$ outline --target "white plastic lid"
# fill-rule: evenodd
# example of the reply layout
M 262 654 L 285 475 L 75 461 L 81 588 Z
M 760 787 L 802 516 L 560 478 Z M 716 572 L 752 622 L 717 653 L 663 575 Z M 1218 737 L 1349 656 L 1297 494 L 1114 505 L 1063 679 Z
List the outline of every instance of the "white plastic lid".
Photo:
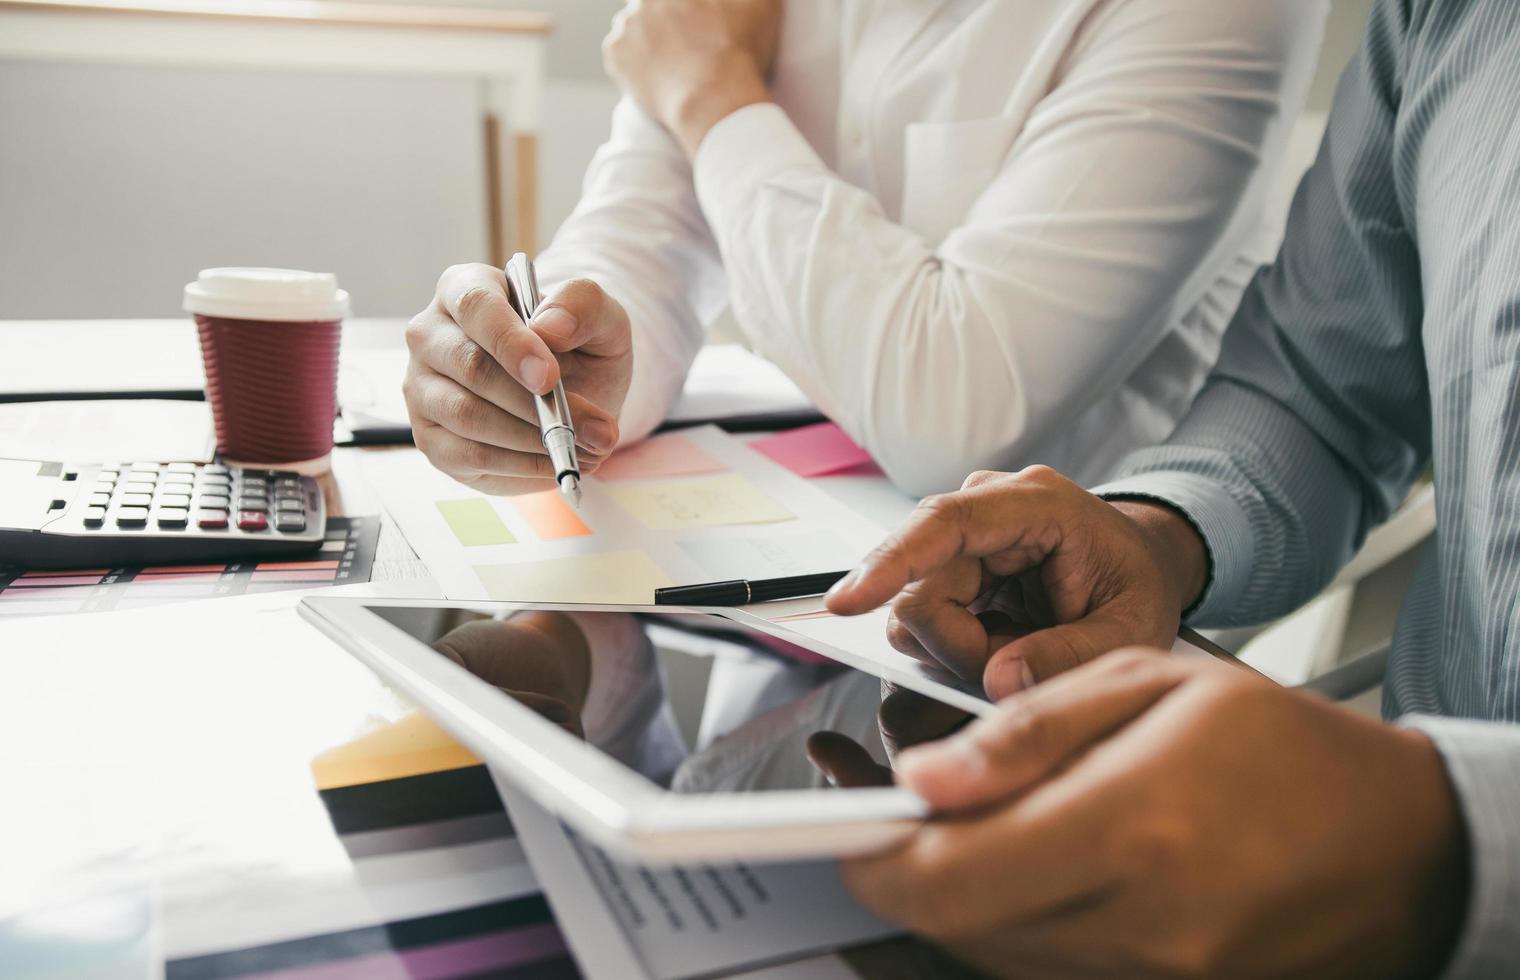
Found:
M 350 311 L 349 294 L 338 288 L 334 274 L 284 269 L 227 267 L 201 270 L 196 281 L 185 286 L 183 308 L 187 311 L 204 315 L 240 319 L 282 321 L 331 321 L 344 319 Z

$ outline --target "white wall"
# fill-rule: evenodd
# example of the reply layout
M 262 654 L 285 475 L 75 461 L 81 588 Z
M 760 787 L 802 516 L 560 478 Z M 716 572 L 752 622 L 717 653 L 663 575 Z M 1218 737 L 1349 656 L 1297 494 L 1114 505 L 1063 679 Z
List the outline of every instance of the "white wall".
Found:
M 219 264 L 282 265 L 336 271 L 364 315 L 409 315 L 426 301 L 438 271 L 451 262 L 478 259 L 486 251 L 477 93 L 468 82 L 0 62 L 0 317 L 177 316 L 180 286 L 200 267 Z M 543 10 L 555 15 L 541 149 L 541 241 L 574 205 L 586 161 L 604 135 L 616 92 L 600 73 L 599 41 L 619 0 L 473 0 L 482 5 Z M 1370 0 L 1338 0 L 1310 109 L 1327 109 L 1333 80 L 1357 42 Z

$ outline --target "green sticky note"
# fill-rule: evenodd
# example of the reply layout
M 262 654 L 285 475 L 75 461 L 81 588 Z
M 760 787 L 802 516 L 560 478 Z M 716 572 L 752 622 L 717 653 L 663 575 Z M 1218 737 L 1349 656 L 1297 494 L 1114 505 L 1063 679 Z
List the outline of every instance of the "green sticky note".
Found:
M 461 545 L 468 547 L 513 544 L 516 540 L 489 502 L 484 499 L 472 498 L 469 499 L 437 501 L 436 506 Z

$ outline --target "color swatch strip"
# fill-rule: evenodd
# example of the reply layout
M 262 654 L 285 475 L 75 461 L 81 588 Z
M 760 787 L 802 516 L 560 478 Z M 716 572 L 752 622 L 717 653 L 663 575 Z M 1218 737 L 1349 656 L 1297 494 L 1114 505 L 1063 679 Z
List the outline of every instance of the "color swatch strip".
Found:
M 168 980 L 207 980 L 226 976 L 262 977 L 268 980 L 335 980 L 340 977 L 462 978 L 485 975 L 508 978 L 542 977 L 555 979 L 579 976 L 547 903 L 539 894 L 449 912 L 269 944 L 258 947 L 173 960 L 166 964 L 165 975 Z
M 64 571 L 33 571 L 0 565 L 0 617 L 56 614 L 78 611 L 97 612 L 138 607 L 158 603 L 308 587 L 314 584 L 364 582 L 370 578 L 381 521 L 374 517 L 329 518 L 320 558 L 269 562 L 244 561 Z

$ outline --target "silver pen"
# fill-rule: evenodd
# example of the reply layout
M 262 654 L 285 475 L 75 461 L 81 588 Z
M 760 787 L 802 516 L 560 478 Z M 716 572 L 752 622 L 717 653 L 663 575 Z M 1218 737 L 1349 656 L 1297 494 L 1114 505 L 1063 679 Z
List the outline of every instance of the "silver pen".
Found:
M 575 445 L 575 435 L 565 390 L 561 379 L 548 394 L 534 395 L 543 444 L 554 468 L 556 482 L 561 493 L 578 508 L 581 498 L 580 481 L 581 477 Z M 526 325 L 538 310 L 541 300 L 533 264 L 526 254 L 520 252 L 513 255 L 504 269 L 514 308 Z

